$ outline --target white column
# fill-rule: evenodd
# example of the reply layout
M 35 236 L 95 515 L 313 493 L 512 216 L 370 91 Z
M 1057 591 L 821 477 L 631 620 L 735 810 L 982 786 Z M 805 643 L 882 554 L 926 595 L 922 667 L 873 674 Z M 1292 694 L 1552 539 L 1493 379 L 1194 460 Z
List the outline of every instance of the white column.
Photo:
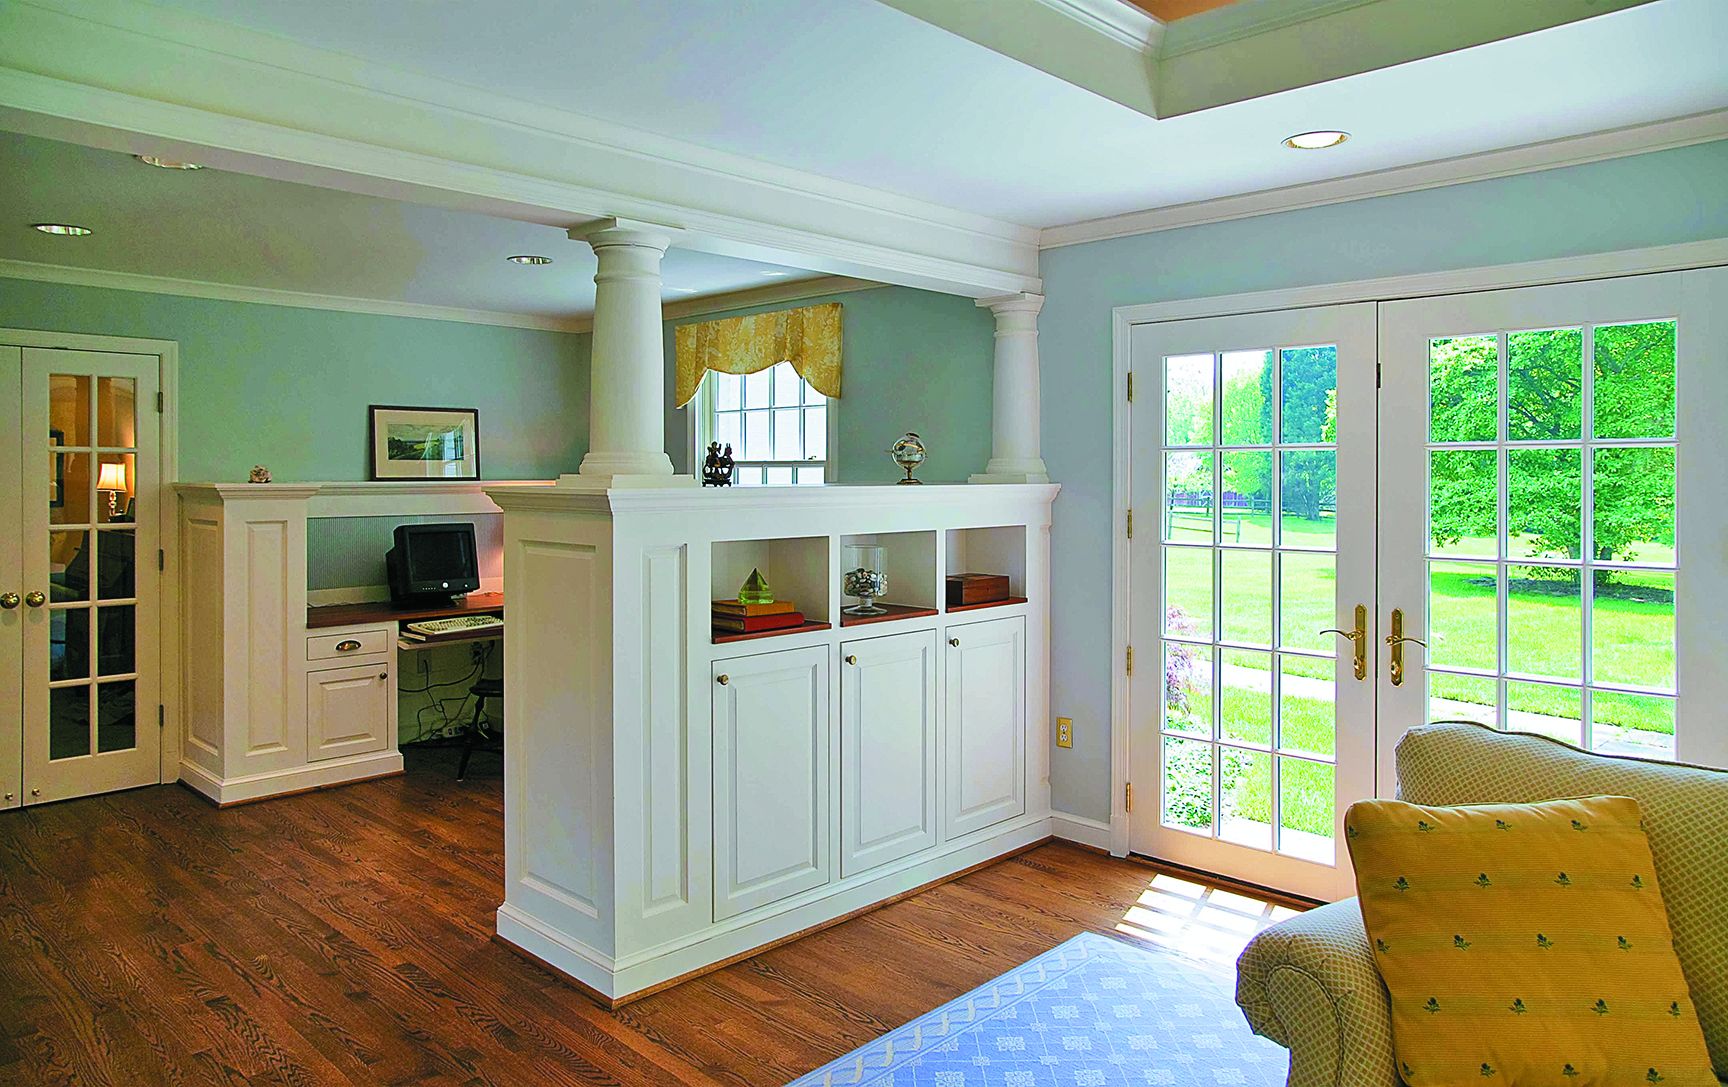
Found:
M 992 454 L 984 473 L 970 476 L 970 483 L 1049 483 L 1048 471 L 1040 454 L 1040 386 L 1037 318 L 1044 300 L 1041 295 L 1023 293 L 979 300 L 977 306 L 990 309 L 995 317 Z
M 693 476 L 675 476 L 664 446 L 666 404 L 664 370 L 661 260 L 671 241 L 670 231 L 650 225 L 609 218 L 569 230 L 570 238 L 589 243 L 598 261 L 590 379 L 589 448 L 576 474 L 562 476 L 561 485 L 589 488 L 693 485 Z

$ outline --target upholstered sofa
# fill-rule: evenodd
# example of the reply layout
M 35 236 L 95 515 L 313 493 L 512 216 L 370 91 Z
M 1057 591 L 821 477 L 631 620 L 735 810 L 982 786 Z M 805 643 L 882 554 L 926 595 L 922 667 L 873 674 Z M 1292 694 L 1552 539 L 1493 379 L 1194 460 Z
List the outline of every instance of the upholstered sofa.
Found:
M 1474 724 L 1440 723 L 1411 730 L 1396 748 L 1399 797 L 1425 806 L 1529 802 L 1592 795 L 1624 795 L 1639 800 L 1664 894 L 1677 953 L 1699 1012 L 1716 1075 L 1728 1083 L 1728 771 L 1593 754 L 1545 737 L 1494 731 Z M 1291 1050 L 1289 1087 L 1398 1087 L 1387 994 L 1375 965 L 1356 900 L 1346 899 L 1291 918 L 1264 931 L 1249 944 L 1238 962 L 1237 1002 L 1254 1031 Z

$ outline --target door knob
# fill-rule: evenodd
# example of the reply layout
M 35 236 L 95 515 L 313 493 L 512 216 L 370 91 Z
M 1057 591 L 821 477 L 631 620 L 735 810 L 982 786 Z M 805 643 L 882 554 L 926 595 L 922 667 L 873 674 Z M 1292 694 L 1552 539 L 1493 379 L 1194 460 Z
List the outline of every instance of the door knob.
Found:
M 46 595 L 40 591 L 31 591 L 24 597 L 24 601 L 30 608 L 40 608 L 46 601 Z
M 730 681 L 729 675 L 725 674 L 722 674 L 717 677 L 716 682 L 723 686 L 728 685 Z
M 1350 638 L 1353 644 L 1354 658 L 1354 674 L 1356 679 L 1361 680 L 1366 678 L 1367 668 L 1367 655 L 1366 632 L 1367 610 L 1365 605 L 1357 604 L 1354 613 L 1355 628 L 1349 631 L 1333 628 L 1321 631 L 1322 634 L 1330 633 Z
M 1413 643 L 1426 648 L 1426 642 L 1420 639 L 1403 635 L 1403 611 L 1395 608 L 1391 614 L 1391 632 L 1384 640 L 1390 651 L 1389 675 L 1393 686 L 1401 686 L 1405 675 L 1404 652 L 1403 647 L 1405 643 Z
M 0 609 L 9 610 L 17 609 L 21 601 L 21 597 L 16 592 L 7 592 L 0 595 Z

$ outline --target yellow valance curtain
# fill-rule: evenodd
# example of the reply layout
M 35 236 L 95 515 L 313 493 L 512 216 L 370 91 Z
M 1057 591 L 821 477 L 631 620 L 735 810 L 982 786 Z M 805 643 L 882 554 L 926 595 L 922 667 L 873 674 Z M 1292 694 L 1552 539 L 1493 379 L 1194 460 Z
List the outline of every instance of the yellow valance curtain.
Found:
M 841 395 L 842 347 L 842 303 L 826 304 L 683 325 L 675 330 L 676 382 L 676 404 L 682 408 L 694 398 L 706 371 L 743 375 L 758 372 L 787 360 L 805 381 L 826 397 L 837 398 Z

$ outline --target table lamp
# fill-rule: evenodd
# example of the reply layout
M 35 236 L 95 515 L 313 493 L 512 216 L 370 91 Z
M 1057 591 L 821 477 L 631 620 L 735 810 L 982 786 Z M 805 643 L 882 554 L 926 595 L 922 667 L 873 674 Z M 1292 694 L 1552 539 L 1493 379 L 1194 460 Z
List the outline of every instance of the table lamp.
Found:
M 108 506 L 108 519 L 112 521 L 117 519 L 117 495 L 127 490 L 125 465 L 119 461 L 101 464 L 96 489 L 107 494 Z

